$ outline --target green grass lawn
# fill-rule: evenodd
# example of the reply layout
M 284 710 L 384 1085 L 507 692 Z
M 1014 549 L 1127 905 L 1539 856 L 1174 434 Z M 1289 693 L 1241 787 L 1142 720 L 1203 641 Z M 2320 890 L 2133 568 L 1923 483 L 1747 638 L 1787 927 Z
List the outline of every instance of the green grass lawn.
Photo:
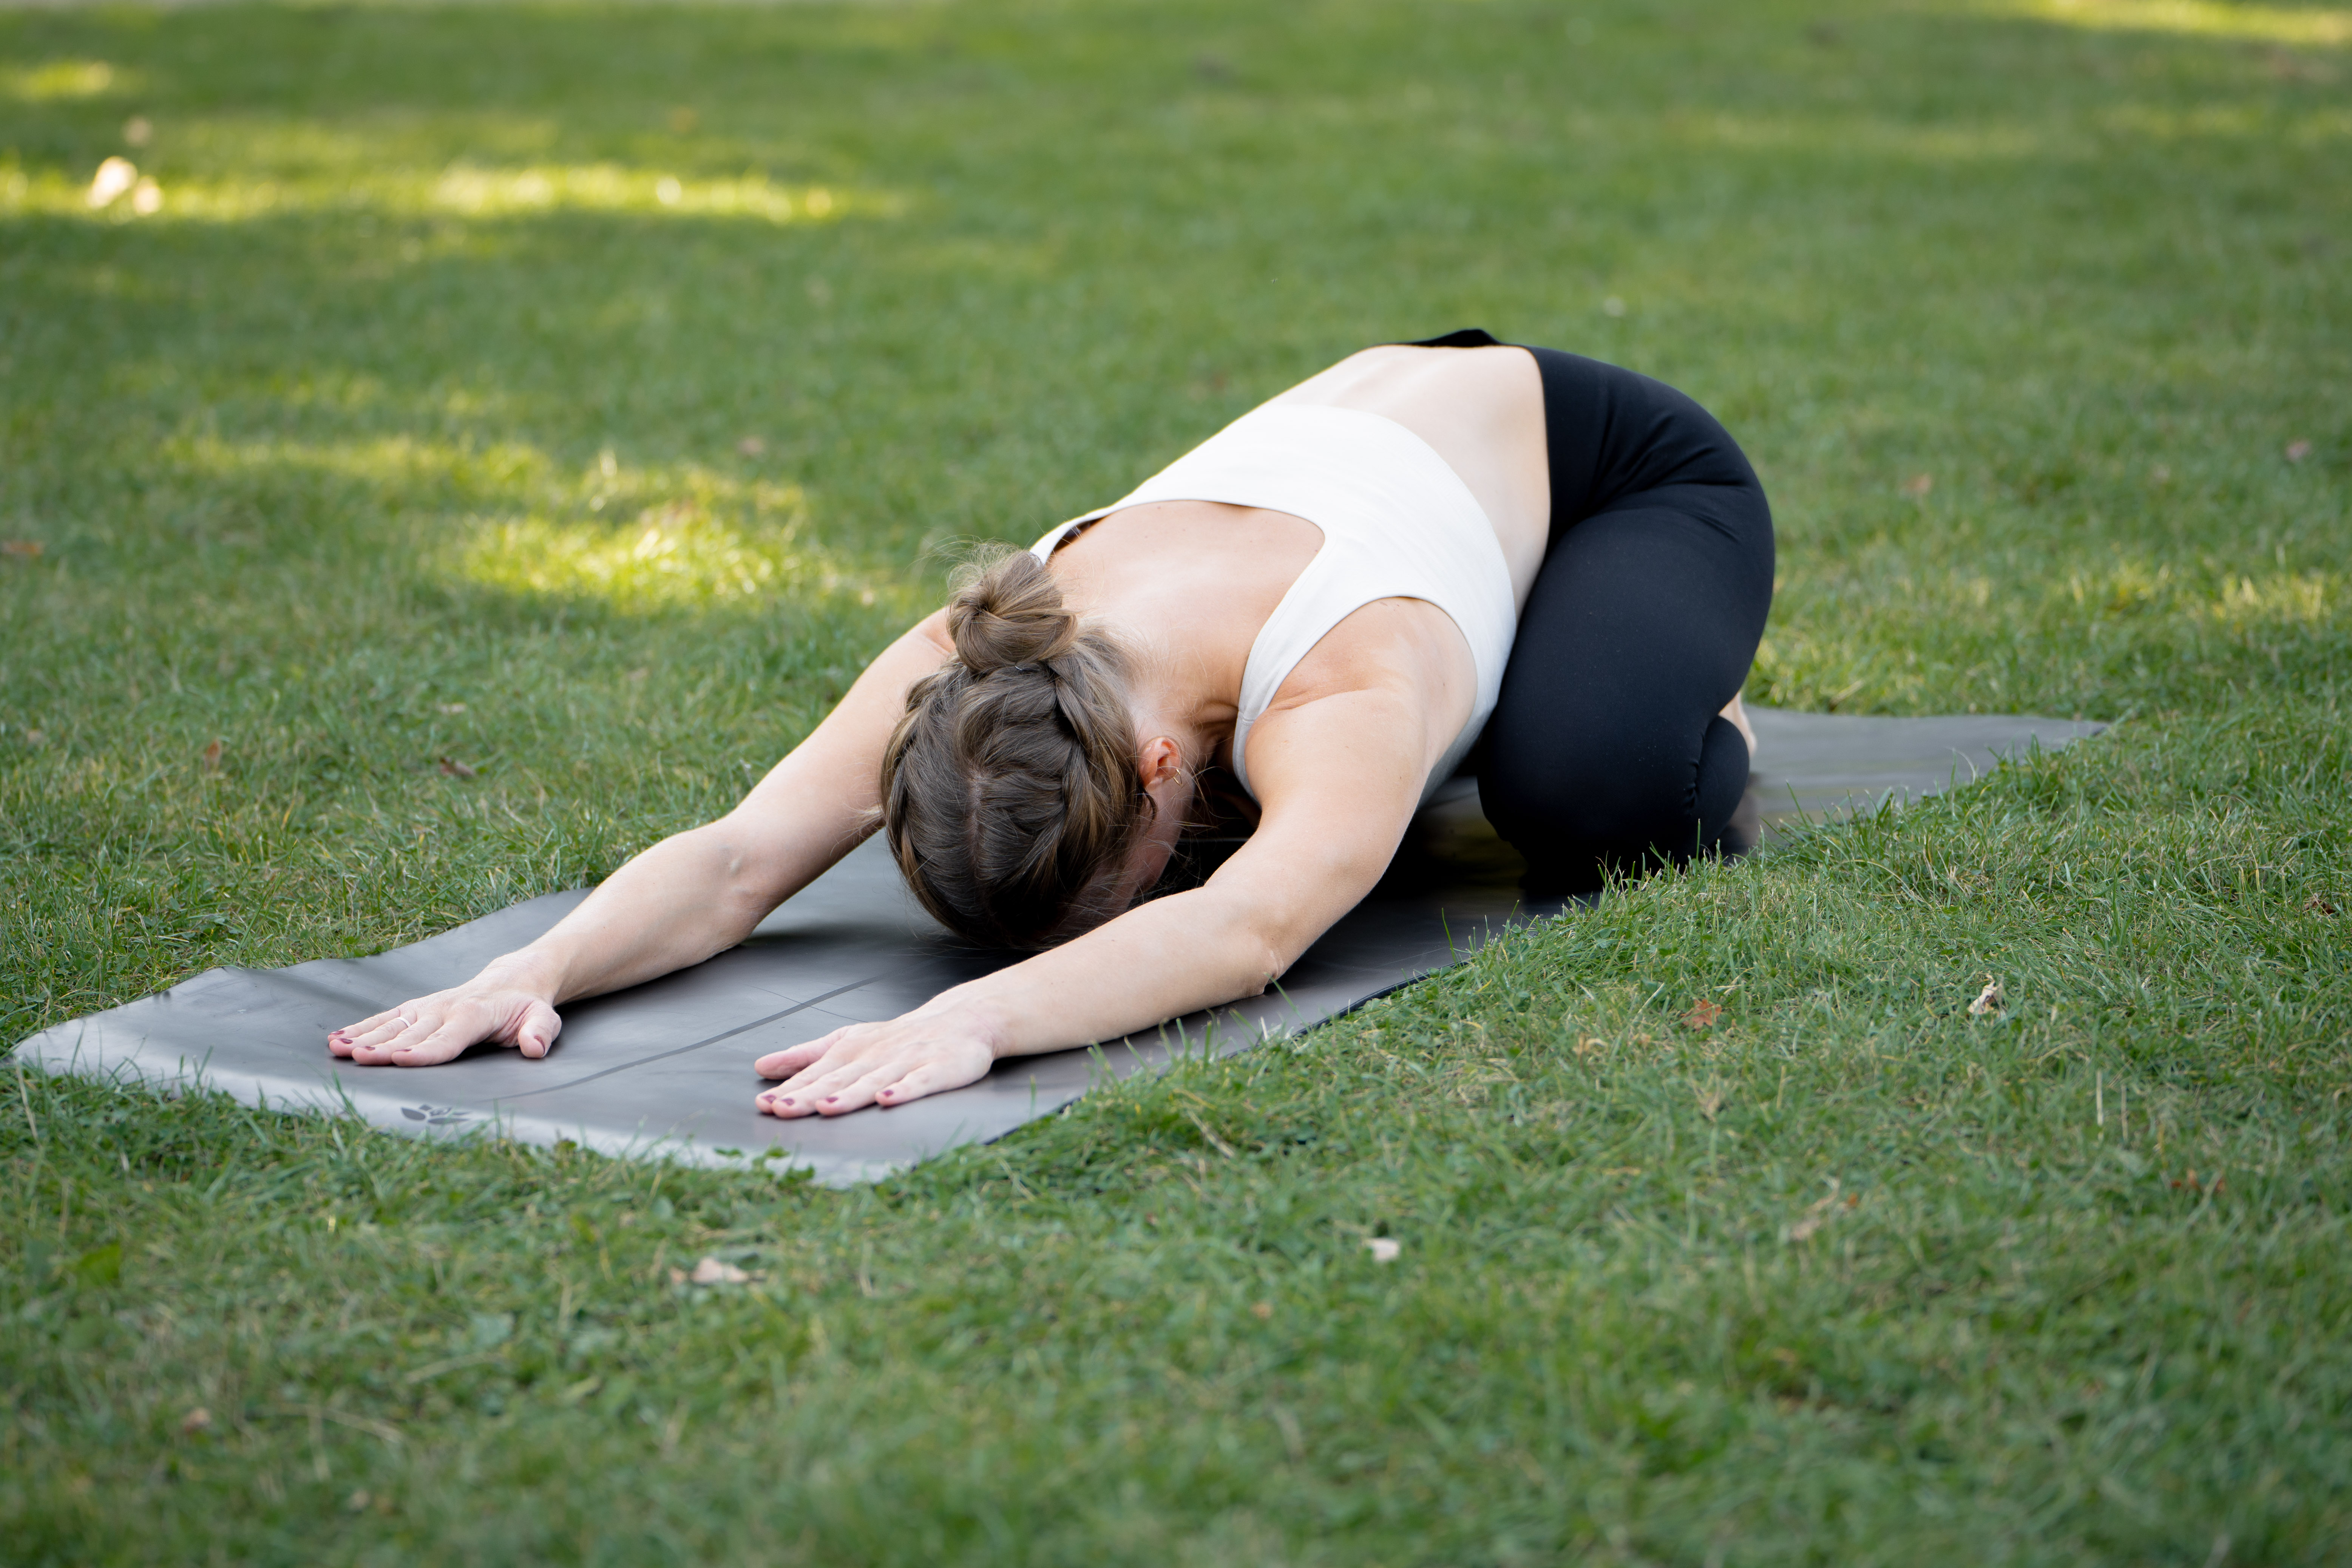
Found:
M 1003 1142 L 854 1193 L 484 1143 L 458 1147 L 0 1070 L 0 1549 L 6 1563 L 2317 1563 L 2352 1556 L 2352 10 L 2199 0 L 1605 0 L 962 1 L 952 4 L 0 10 L 0 1044 L 210 967 L 368 952 L 606 871 L 634 849 L 726 807 L 940 586 L 960 541 L 1026 537 L 1126 486 L 1259 398 L 1364 343 L 1474 325 L 1635 365 L 1706 401 L 1748 447 L 1778 506 L 1783 581 L 1751 696 L 1841 711 L 2030 710 L 2123 721 L 2112 735 L 1943 802 L 1629 890 L 1304 1039 L 1106 1091 Z M 93 210 L 85 193 L 110 154 L 156 183 Z M 740 1286 L 674 1282 L 705 1255 L 751 1273 Z

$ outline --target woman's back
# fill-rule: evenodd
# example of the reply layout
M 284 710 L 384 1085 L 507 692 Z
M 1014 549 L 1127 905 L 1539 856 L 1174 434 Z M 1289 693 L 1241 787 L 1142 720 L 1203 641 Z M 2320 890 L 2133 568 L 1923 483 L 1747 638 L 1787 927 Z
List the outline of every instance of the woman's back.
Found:
M 1232 740 L 1219 755 L 1248 784 L 1248 731 L 1265 711 L 1368 683 L 1409 687 L 1429 700 L 1435 750 L 1421 761 L 1433 781 L 1449 772 L 1494 704 L 1517 614 L 1542 553 L 1546 517 L 1540 384 L 1524 350 L 1437 351 L 1402 346 L 1368 350 L 1243 416 L 1110 508 L 1074 519 L 1039 542 L 1072 604 L 1109 620 L 1143 650 L 1177 650 L 1227 701 L 1213 721 Z

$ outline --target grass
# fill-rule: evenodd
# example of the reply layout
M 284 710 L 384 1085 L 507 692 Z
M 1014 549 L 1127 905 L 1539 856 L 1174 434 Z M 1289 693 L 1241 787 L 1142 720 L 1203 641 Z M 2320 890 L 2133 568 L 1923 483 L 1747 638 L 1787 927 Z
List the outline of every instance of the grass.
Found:
M 1009 1140 L 850 1194 L 489 1144 L 428 1147 L 338 1124 L 10 1074 L 0 1079 L 0 1537 L 9 1562 L 2326 1563 L 2352 1552 L 2352 1131 L 2351 744 L 2349 18 L 2336 7 L 2175 3 L 1157 5 L 971 0 L 959 5 L 110 8 L 0 12 L 0 1041 L 216 966 L 370 952 L 605 871 L 638 846 L 724 807 L 939 587 L 943 546 L 1042 532 L 1276 388 L 1364 342 L 1479 324 L 1647 369 L 1717 408 L 1758 460 L 1780 518 L 1783 582 L 1752 693 L 1790 707 L 2042 710 L 2126 721 L 2112 736 L 1922 809 L 1806 837 L 1759 861 L 1646 883 L 1298 1042 L 1107 1090 Z M 83 200 L 100 160 L 122 153 L 159 184 L 159 210 Z M 704 1255 L 754 1275 L 740 1286 L 672 1282 Z

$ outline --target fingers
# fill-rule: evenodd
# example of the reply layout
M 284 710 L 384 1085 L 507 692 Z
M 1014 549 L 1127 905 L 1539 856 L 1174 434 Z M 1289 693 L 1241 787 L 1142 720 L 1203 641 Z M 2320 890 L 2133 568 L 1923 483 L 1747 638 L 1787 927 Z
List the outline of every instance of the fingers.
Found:
M 330 1049 L 335 1054 L 363 1061 L 368 1059 L 362 1054 L 379 1049 L 415 1027 L 424 1007 L 421 1003 L 411 1002 L 372 1016 L 359 1024 L 339 1030 L 329 1037 Z
M 897 1105 L 974 1081 L 987 1072 L 993 1054 L 977 1041 L 937 1037 L 926 1033 L 863 1040 L 856 1030 L 842 1030 L 822 1040 L 761 1059 L 761 1069 L 786 1070 L 781 1058 L 790 1057 L 809 1062 L 796 1075 L 758 1097 L 757 1109 L 787 1119 L 814 1114 L 832 1117 L 874 1105 Z
M 845 1081 L 817 1091 L 814 1108 L 821 1116 L 837 1116 L 875 1104 L 880 1089 L 904 1075 L 905 1063 L 894 1062 L 852 1077 Z
M 822 1058 L 845 1031 L 837 1029 L 819 1038 L 762 1056 L 754 1064 L 754 1068 L 761 1077 L 772 1079 L 786 1079 L 803 1071 Z
M 887 1106 L 902 1104 L 942 1089 L 961 1087 L 971 1079 L 956 1078 L 954 1081 L 947 1081 L 951 1076 L 941 1064 L 930 1063 L 918 1068 L 880 1089 L 876 1097 L 877 1103 Z
M 562 1018 L 553 1007 L 541 998 L 509 992 L 493 994 L 457 995 L 447 993 L 411 1002 L 329 1036 L 329 1050 L 361 1066 L 429 1066 L 451 1060 L 477 1043 L 488 1042 L 516 1046 L 527 1058 L 544 1058 L 562 1028 Z
M 486 1037 L 486 1033 L 465 1007 L 459 1007 L 448 1020 L 428 1032 L 420 1027 L 383 1050 L 383 1058 L 398 1067 L 415 1067 L 436 1065 L 455 1058 L 474 1044 Z
M 378 1029 L 388 1021 L 399 1021 L 400 1010 L 395 1008 L 381 1012 L 359 1022 L 334 1030 L 329 1037 L 330 1049 L 339 1056 L 350 1056 L 354 1041 Z
M 770 1113 L 789 1118 L 816 1113 L 820 1100 L 870 1070 L 870 1064 L 835 1056 L 835 1051 L 855 1052 L 856 1047 L 840 1039 L 848 1031 L 837 1031 L 832 1036 L 762 1060 L 766 1061 L 787 1056 L 803 1056 L 814 1058 L 781 1084 L 758 1097 L 758 1108 Z
M 421 1041 L 436 1031 L 444 1020 L 438 1009 L 395 1018 L 350 1040 L 349 1057 L 358 1065 L 383 1065 L 391 1061 L 394 1051 Z

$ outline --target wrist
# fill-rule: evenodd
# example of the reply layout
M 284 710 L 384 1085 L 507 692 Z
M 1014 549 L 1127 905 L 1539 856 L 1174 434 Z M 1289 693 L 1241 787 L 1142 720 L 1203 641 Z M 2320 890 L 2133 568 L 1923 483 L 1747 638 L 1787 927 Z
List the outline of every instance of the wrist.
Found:
M 1002 1000 L 975 986 L 951 988 L 916 1011 L 916 1016 L 929 1020 L 946 1021 L 976 1037 L 989 1049 L 992 1060 L 1019 1054 L 1013 1010 Z
M 478 982 L 500 988 L 523 991 L 552 1005 L 560 1000 L 565 968 L 553 955 L 527 948 L 500 956 L 484 966 L 478 978 Z

